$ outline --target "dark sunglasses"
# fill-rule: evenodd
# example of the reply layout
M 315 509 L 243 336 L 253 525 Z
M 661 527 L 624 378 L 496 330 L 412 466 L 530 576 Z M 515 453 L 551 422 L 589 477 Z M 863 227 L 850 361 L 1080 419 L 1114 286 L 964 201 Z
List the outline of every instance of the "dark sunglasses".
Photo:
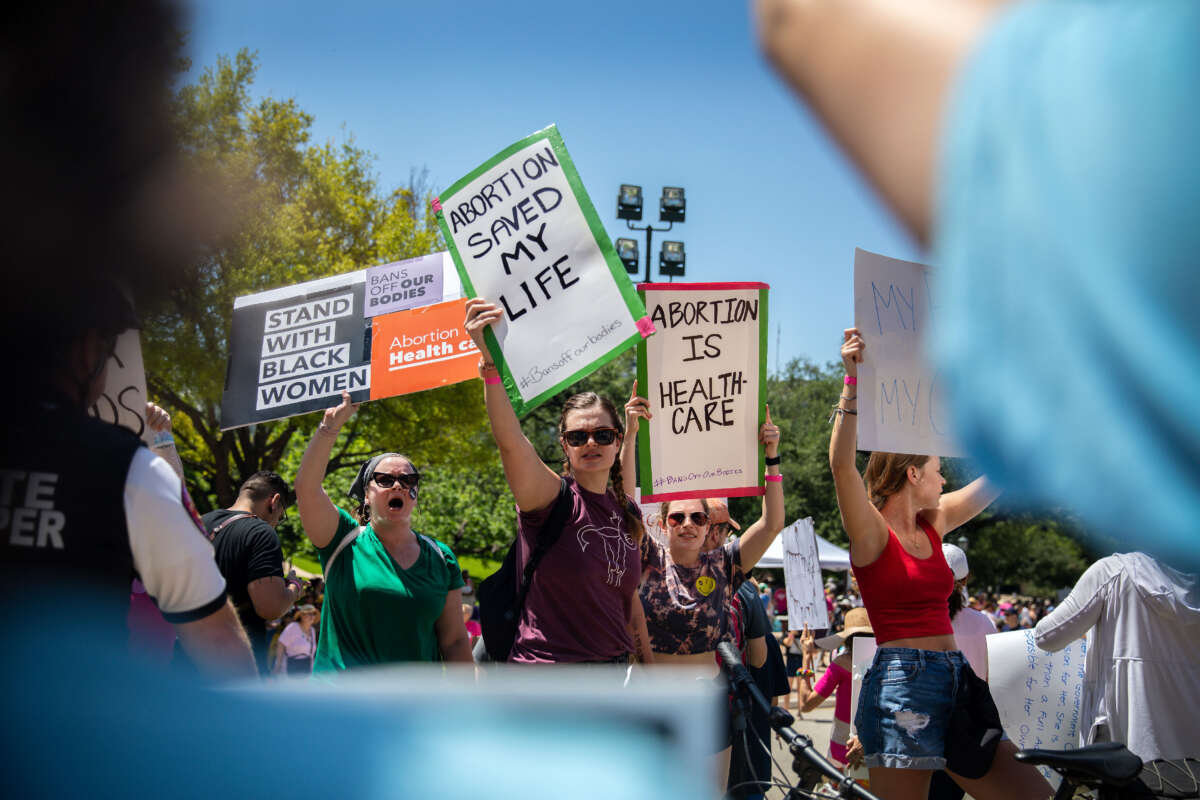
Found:
M 706 526 L 709 521 L 709 516 L 706 512 L 700 511 L 694 511 L 689 515 L 682 512 L 675 512 L 668 515 L 667 519 L 670 526 L 675 527 L 681 526 L 690 517 L 691 522 L 698 527 Z
M 413 488 L 417 487 L 420 479 L 420 473 L 407 473 L 396 475 L 379 472 L 373 472 L 371 478 L 372 481 L 381 488 L 388 489 L 394 486 L 398 483 L 402 485 L 406 488 Z
M 619 431 L 614 428 L 599 428 L 591 430 L 568 430 L 563 433 L 563 438 L 567 445 L 574 447 L 584 446 L 590 439 L 600 446 L 610 445 L 615 442 L 619 435 Z

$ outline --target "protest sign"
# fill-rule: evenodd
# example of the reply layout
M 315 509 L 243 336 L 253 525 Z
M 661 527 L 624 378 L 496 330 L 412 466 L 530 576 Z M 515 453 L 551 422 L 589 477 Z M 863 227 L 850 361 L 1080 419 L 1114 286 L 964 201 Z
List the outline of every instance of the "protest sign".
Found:
M 416 258 L 368 268 L 365 272 L 366 290 L 366 305 L 365 316 L 372 317 L 436 303 L 444 299 L 459 297 L 460 289 L 456 279 L 453 287 L 446 287 L 454 293 L 444 295 L 444 284 L 447 273 L 455 279 L 457 274 L 448 253 L 444 251 Z
M 421 259 L 343 274 L 237 298 L 234 304 L 229 360 L 221 412 L 223 430 L 323 409 L 336 405 L 344 389 L 355 403 L 419 391 L 476 377 L 477 350 L 462 330 L 464 300 L 443 299 L 460 296 L 460 285 L 443 252 Z M 396 298 L 415 288 L 425 289 L 423 306 L 387 313 L 367 313 L 371 287 L 376 287 L 375 298 L 391 307 L 416 298 Z M 404 289 L 402 274 L 428 276 Z
M 763 466 L 757 434 L 765 416 L 762 393 L 766 378 L 767 283 L 743 282 L 739 283 L 639 284 L 657 334 L 638 345 L 638 389 L 649 401 L 654 418 L 639 426 L 637 451 L 643 502 L 718 496 L 763 495 Z
M 127 427 L 149 443 L 145 421 L 145 405 L 148 400 L 143 360 L 138 331 L 132 329 L 124 332 L 118 337 L 115 349 L 107 364 L 103 393 L 96 403 L 89 408 L 89 414 L 105 421 Z
M 854 292 L 855 323 L 866 344 L 864 362 L 858 366 L 858 450 L 958 457 L 963 454 L 950 430 L 936 374 L 922 352 L 922 338 L 930 329 L 931 318 L 936 309 L 930 297 L 930 267 L 855 249 Z
M 552 125 L 507 148 L 446 190 L 433 206 L 467 296 L 482 298 L 503 308 L 503 318 L 485 331 L 487 346 L 515 410 L 520 416 L 612 359 L 652 331 L 643 307 L 579 178 L 556 128 Z
M 812 517 L 798 520 L 781 532 L 784 556 L 783 565 L 786 590 L 789 629 L 801 631 L 806 623 L 811 630 L 826 629 L 830 624 L 821 579 L 821 571 Z
M 1023 629 L 987 636 L 989 683 L 1005 732 L 1019 749 L 1032 748 L 1056 750 L 1074 749 L 1078 746 L 1087 643 L 1084 639 L 1078 639 L 1054 654 L 1036 647 L 1033 630 Z M 1039 767 L 1043 774 L 1056 788 L 1060 779 L 1057 773 L 1045 767 Z
M 479 351 L 463 327 L 466 300 L 458 299 L 375 317 L 372 324 L 372 363 L 374 367 L 374 378 L 371 390 L 371 399 L 425 390 L 476 378 Z
M 874 636 L 855 636 L 853 640 L 852 667 L 851 675 L 852 679 L 851 704 L 852 726 L 856 721 L 856 716 L 863 677 L 870 668 L 877 650 L 877 642 Z

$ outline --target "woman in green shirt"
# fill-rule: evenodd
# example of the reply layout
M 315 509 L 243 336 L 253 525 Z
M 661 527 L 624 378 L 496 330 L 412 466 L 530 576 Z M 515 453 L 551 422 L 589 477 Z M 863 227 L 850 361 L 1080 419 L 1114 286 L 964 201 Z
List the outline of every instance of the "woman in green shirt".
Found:
M 359 504 L 356 516 L 333 505 L 321 484 L 338 431 L 357 408 L 344 391 L 341 405 L 327 410 L 308 447 L 295 479 L 296 504 L 305 533 L 318 550 L 326 584 L 314 673 L 382 663 L 448 661 L 472 663 L 469 640 L 461 615 L 461 573 L 455 557 L 448 547 L 411 529 L 411 518 L 418 500 L 419 474 L 407 457 L 393 452 L 377 455 L 364 463 L 349 493 Z

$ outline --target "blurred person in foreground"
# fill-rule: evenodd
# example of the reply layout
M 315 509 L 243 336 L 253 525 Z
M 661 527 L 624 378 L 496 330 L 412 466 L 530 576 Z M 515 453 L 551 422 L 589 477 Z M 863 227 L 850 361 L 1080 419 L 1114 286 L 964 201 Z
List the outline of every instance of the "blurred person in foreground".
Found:
M 177 279 L 194 237 L 185 220 L 188 203 L 167 118 L 168 80 L 176 57 L 174 13 L 158 2 L 130 2 L 104 6 L 76 3 L 21 7 L 8 12 L 0 34 L 8 75 L 0 90 L 4 110 L 0 139 L 11 157 L 6 167 L 4 276 L 0 320 L 10 374 L 21 378 L 2 395 L 4 423 L 0 461 L 0 541 L 3 581 L 11 591 L 9 639 L 10 667 L 18 672 L 60 655 L 64 631 L 91 654 L 90 668 L 124 652 L 131 579 L 138 577 L 199 667 L 211 675 L 229 677 L 254 675 L 248 642 L 225 595 L 225 584 L 178 475 L 129 431 L 90 417 L 87 410 L 99 399 L 118 334 L 138 326 L 131 297 L 152 305 Z
M 1070 508 L 1096 531 L 1123 538 L 1135 523 L 1140 547 L 1194 573 L 1200 564 L 1192 513 L 1200 504 L 1200 422 L 1187 399 L 1200 394 L 1200 316 L 1193 311 L 1200 285 L 1195 259 L 1200 249 L 1200 170 L 1195 143 L 1200 135 L 1200 105 L 1194 102 L 1200 79 L 1200 5 L 1190 0 L 1114 0 L 1104 3 L 973 0 L 756 0 L 762 46 L 782 76 L 812 109 L 916 238 L 932 247 L 939 332 L 928 339 L 957 437 L 997 485 L 1030 502 Z
M 1056 652 L 1086 634 L 1088 641 L 1080 716 L 1080 744 L 1110 741 L 1120 742 L 1145 761 L 1200 757 L 1200 728 L 1194 707 L 1200 692 L 1200 577 L 1181 572 L 1142 552 L 1115 554 L 1099 560 L 1084 572 L 1067 598 L 1037 624 L 1033 634 L 1038 647 Z

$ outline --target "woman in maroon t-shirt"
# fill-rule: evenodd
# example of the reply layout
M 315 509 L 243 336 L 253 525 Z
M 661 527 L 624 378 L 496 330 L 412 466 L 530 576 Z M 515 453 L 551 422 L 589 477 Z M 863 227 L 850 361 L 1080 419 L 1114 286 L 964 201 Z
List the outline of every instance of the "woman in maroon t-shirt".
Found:
M 981 752 L 961 761 L 960 769 L 983 775 L 969 779 L 953 772 L 947 762 L 947 747 L 959 745 L 964 737 L 950 726 L 959 686 L 971 684 L 970 669 L 956 645 L 946 602 L 955 580 L 942 552 L 940 537 L 978 515 L 999 494 L 981 478 L 956 491 L 944 494 L 939 457 L 873 452 L 863 477 L 856 468 L 857 366 L 863 359 L 865 344 L 857 329 L 846 329 L 841 353 L 846 372 L 830 445 L 829 458 L 844 528 L 850 538 L 851 562 L 880 648 L 864 678 L 855 722 L 869 771 L 872 791 L 891 800 L 926 800 L 933 770 L 943 768 L 977 800 L 1017 797 L 1048 798 L 1051 788 L 1034 768 L 1019 764 L 1012 756 L 1016 749 L 1007 739 L 999 744 L 988 767 L 989 754 Z M 971 707 L 968 711 L 981 717 L 986 709 Z
M 487 360 L 483 329 L 502 319 L 502 308 L 478 298 L 467 301 L 465 328 L 483 354 L 479 370 L 485 384 L 485 400 L 491 428 L 519 514 L 518 563 L 523 568 L 547 522 L 565 476 L 571 496 L 571 510 L 556 542 L 547 552 L 534 574 L 509 660 L 518 663 L 628 663 L 630 652 L 647 662 L 651 657 L 636 591 L 641 575 L 640 545 L 645 531 L 635 506 L 627 502 L 618 455 L 624 435 L 613 403 L 591 392 L 575 395 L 564 404 L 559 423 L 559 440 L 564 454 L 562 477 L 546 466 L 522 431 L 494 364 Z

